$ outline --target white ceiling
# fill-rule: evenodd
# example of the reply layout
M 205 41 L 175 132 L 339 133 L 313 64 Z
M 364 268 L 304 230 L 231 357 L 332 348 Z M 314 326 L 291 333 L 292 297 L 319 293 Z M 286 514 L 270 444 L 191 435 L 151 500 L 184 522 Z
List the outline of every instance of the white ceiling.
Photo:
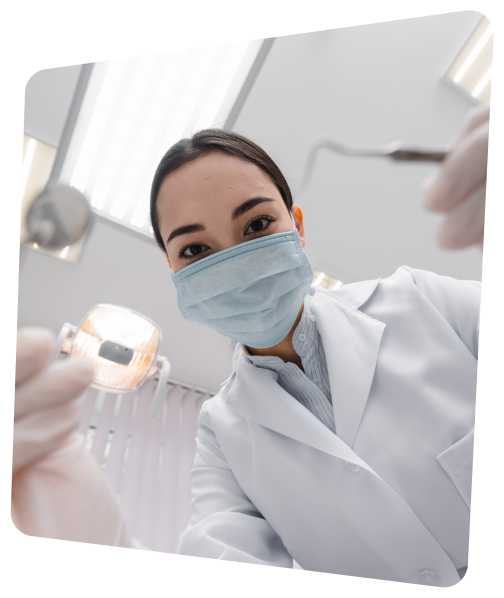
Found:
M 457 252 L 442 251 L 435 245 L 434 232 L 438 218 L 421 210 L 421 182 L 434 166 L 396 164 L 377 159 L 349 159 L 325 152 L 320 153 L 308 195 L 300 190 L 299 183 L 307 145 L 314 136 L 323 132 L 345 143 L 385 143 L 396 139 L 424 145 L 448 143 L 457 132 L 470 105 L 466 99 L 439 79 L 479 17 L 475 12 L 459 13 L 287 37 L 276 40 L 235 125 L 235 129 L 259 142 L 279 164 L 292 187 L 295 199 L 305 210 L 308 253 L 315 266 L 347 282 L 390 275 L 401 263 L 461 278 L 481 279 L 481 251 L 474 249 Z M 176 307 L 176 297 L 164 257 L 152 241 L 98 218 L 87 238 L 78 264 L 71 264 L 27 249 L 22 257 L 19 288 L 19 325 L 44 325 L 57 332 L 65 321 L 77 324 L 90 307 L 98 303 L 113 303 L 128 306 L 149 316 L 162 327 L 164 334 L 162 352 L 172 363 L 172 378 L 216 391 L 230 371 L 231 342 L 210 330 L 183 320 Z M 27 110 L 37 102 L 27 97 Z M 47 125 L 41 110 L 37 110 L 43 126 Z
M 24 129 L 25 133 L 53 147 L 58 147 L 77 82 L 82 66 L 78 65 L 49 69 L 45 69 L 34 74 L 27 83 L 25 93 L 25 116 Z
M 458 13 L 277 38 L 236 123 L 235 130 L 253 139 L 272 154 L 291 185 L 295 200 L 304 209 L 307 229 L 307 252 L 316 267 L 346 282 L 387 276 L 404 264 L 460 278 L 481 279 L 481 251 L 475 248 L 457 252 L 442 250 L 436 245 L 435 232 L 440 217 L 422 210 L 421 183 L 437 165 L 397 163 L 383 158 L 348 158 L 323 150 L 319 153 L 308 194 L 299 187 L 307 147 L 314 136 L 323 133 L 340 142 L 362 144 L 381 144 L 398 140 L 423 146 L 447 144 L 458 133 L 464 116 L 472 105 L 465 97 L 440 79 L 481 15 L 474 12 Z

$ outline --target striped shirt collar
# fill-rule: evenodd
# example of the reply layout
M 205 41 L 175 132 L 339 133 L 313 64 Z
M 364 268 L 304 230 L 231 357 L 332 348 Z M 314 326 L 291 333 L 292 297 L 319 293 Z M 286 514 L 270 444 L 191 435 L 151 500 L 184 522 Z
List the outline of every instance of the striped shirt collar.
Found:
M 313 296 L 310 294 L 305 297 L 303 313 L 293 335 L 293 347 L 296 352 L 302 359 L 307 357 L 315 348 L 318 333 L 315 322 L 315 318 L 310 309 L 311 303 Z M 283 359 L 277 356 L 269 356 L 251 355 L 243 344 L 242 346 L 243 350 L 249 361 L 258 367 L 279 371 L 284 368 L 287 364 Z
M 258 367 L 275 371 L 278 376 L 278 383 L 281 387 L 306 408 L 329 429 L 334 433 L 336 432 L 331 393 L 326 358 L 322 342 L 316 326 L 315 318 L 311 311 L 312 293 L 305 298 L 302 316 L 294 332 L 292 341 L 294 349 L 301 359 L 303 371 L 295 363 L 285 361 L 278 356 L 262 356 L 250 355 L 242 345 L 241 347 L 250 363 Z

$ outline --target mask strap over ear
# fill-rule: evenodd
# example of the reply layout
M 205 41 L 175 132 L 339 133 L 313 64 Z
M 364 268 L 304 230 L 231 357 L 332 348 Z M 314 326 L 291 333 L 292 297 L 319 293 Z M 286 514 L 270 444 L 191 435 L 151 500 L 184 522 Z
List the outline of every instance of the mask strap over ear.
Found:
M 295 221 L 294 219 L 291 211 L 289 210 L 290 215 L 294 226 L 295 229 L 296 227 Z

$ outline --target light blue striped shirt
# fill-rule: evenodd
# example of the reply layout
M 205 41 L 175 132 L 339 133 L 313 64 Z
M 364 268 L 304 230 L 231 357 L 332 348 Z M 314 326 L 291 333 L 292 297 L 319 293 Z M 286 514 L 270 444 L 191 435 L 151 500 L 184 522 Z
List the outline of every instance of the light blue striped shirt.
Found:
M 304 303 L 303 314 L 293 336 L 293 348 L 300 357 L 304 372 L 295 363 L 287 362 L 276 356 L 262 356 L 250 355 L 244 346 L 245 352 L 249 360 L 256 366 L 272 370 L 278 372 L 278 382 L 282 388 L 297 400 L 334 433 L 336 433 L 327 365 L 323 344 L 310 308 L 312 296 L 307 294 Z

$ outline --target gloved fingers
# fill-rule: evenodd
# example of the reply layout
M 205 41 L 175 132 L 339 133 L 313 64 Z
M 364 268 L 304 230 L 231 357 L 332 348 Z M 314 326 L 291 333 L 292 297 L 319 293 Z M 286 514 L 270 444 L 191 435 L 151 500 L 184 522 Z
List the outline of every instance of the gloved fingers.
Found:
M 446 217 L 438 231 L 438 241 L 441 246 L 450 249 L 460 249 L 477 243 L 483 244 L 484 227 L 486 184 L 482 183 L 477 189 L 473 191 L 469 198 L 451 211 Z
M 447 212 L 464 201 L 486 179 L 487 169 L 488 139 L 488 123 L 484 123 L 467 135 L 461 143 L 449 154 L 439 170 L 424 183 L 424 204 L 426 208 L 434 211 Z
M 488 105 L 482 104 L 470 110 L 466 116 L 463 125 L 462 130 L 453 145 L 455 146 L 468 136 L 473 131 L 483 124 L 489 121 L 490 109 Z
M 15 419 L 40 408 L 67 402 L 77 399 L 91 383 L 93 376 L 93 366 L 83 358 L 72 358 L 52 365 L 35 377 L 16 388 L 15 413 Z
M 42 370 L 49 362 L 52 356 L 55 345 L 55 335 L 51 330 L 38 327 L 26 327 L 18 330 L 17 338 L 16 357 L 16 386 L 22 384 Z
M 16 420 L 14 428 L 13 473 L 30 463 L 39 460 L 58 447 L 62 442 L 72 431 L 80 420 L 81 410 L 76 404 L 64 404 L 36 410 Z

